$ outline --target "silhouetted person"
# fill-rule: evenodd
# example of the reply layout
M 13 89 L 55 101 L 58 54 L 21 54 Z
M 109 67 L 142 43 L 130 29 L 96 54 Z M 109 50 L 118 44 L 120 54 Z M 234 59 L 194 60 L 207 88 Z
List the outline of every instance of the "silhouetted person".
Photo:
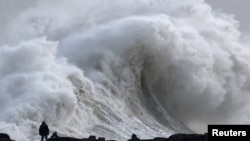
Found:
M 128 140 L 130 141 L 139 141 L 140 139 L 134 134 L 132 134 L 131 139 Z
M 49 133 L 49 129 L 46 123 L 44 122 L 46 121 L 43 121 L 39 128 L 39 133 L 41 136 L 41 141 L 43 141 L 45 137 L 45 140 L 46 141 L 47 141 Z
M 55 131 L 50 138 L 58 138 L 60 136 L 58 136 L 56 131 Z

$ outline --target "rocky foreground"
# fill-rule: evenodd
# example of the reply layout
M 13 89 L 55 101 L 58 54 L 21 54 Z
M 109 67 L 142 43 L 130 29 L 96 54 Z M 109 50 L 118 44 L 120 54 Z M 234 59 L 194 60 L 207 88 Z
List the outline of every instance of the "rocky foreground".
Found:
M 128 141 L 207 141 L 207 134 L 184 134 L 180 133 L 178 134 L 174 134 L 168 137 L 169 138 L 161 137 L 156 137 L 152 139 L 140 139 L 136 137 L 137 136 L 133 134 L 130 140 L 129 138 Z M 96 137 L 91 135 L 89 138 L 81 138 L 83 139 L 78 138 L 68 137 L 64 137 L 54 136 L 49 138 L 48 141 L 106 141 L 104 140 L 106 139 L 102 137 L 96 138 Z M 10 139 L 9 135 L 4 133 L 0 133 L 0 141 L 17 141 L 19 140 L 14 140 Z M 114 141 L 116 140 L 105 140 L 107 141 Z

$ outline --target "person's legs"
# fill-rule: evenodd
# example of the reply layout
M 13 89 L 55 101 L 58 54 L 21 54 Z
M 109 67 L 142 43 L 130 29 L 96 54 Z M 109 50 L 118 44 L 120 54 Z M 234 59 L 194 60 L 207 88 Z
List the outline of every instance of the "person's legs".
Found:
M 43 141 L 44 137 L 45 136 L 41 136 L 41 141 Z
M 46 134 L 45 139 L 47 141 L 48 140 L 48 136 Z

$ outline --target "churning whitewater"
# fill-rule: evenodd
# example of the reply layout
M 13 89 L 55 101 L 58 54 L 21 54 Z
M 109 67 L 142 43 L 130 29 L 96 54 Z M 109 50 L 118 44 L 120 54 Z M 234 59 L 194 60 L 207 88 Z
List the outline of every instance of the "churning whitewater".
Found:
M 184 1 L 168 0 L 79 0 L 38 0 L 26 1 L 26 5 L 21 5 L 22 1 L 15 1 L 1 0 L 0 5 L 0 90 L 0 132 L 8 133 L 13 139 L 20 141 L 39 140 L 38 127 L 44 119 L 50 127 L 50 133 L 57 131 L 59 135 L 85 138 L 91 134 L 112 139 L 123 140 L 127 139 L 134 133 L 143 138 L 149 138 L 157 136 L 168 136 L 173 133 L 180 132 L 205 132 L 209 123 L 235 123 L 249 123 L 250 61 L 250 51 L 247 43 L 240 42 L 243 35 L 238 31 L 238 22 L 234 20 L 233 16 L 213 11 L 211 7 L 202 0 L 188 0 Z

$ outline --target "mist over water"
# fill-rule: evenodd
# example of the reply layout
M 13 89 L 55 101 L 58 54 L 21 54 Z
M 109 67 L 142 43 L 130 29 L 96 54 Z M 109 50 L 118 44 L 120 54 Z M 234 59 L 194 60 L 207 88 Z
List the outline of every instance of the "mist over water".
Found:
M 44 119 L 50 127 L 50 133 L 57 131 L 61 136 L 87 137 L 91 134 L 109 139 L 126 140 L 134 133 L 143 138 L 151 138 L 157 136 L 168 136 L 173 133 L 180 132 L 191 132 L 204 133 L 207 129 L 207 124 L 217 123 L 222 124 L 249 123 L 249 111 L 250 71 L 249 67 L 250 57 L 249 44 L 240 40 L 242 36 L 238 29 L 238 23 L 231 15 L 215 12 L 202 0 L 187 0 L 178 3 L 174 0 L 129 0 L 125 1 L 97 0 L 88 1 L 84 0 L 54 0 L 46 1 L 38 0 L 22 5 L 15 1 L 0 1 L 0 20 L 0 106 L 0 132 L 7 132 L 13 139 L 21 141 L 39 140 L 38 127 Z

